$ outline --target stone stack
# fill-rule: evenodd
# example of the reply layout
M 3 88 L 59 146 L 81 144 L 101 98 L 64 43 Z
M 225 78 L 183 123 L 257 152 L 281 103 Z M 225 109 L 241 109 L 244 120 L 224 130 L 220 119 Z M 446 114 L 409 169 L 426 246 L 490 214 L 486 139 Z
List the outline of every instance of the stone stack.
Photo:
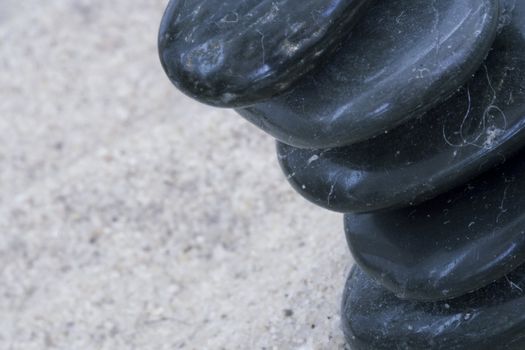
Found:
M 289 0 L 171 0 L 162 22 L 159 37 L 159 50 L 162 64 L 172 82 L 181 90 L 199 101 L 218 107 L 236 108 L 239 114 L 276 138 L 279 163 L 292 186 L 305 198 L 325 208 L 345 213 L 345 228 L 348 244 L 357 263 L 350 275 L 345 288 L 342 313 L 343 329 L 352 349 L 525 349 L 525 146 L 525 0 L 307 0 L 300 2 Z

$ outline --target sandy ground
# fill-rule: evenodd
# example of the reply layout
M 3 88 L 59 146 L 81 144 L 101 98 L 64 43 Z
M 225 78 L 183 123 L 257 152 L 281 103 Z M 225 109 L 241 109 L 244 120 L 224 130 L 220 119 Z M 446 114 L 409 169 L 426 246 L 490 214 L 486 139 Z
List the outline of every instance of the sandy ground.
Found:
M 292 191 L 278 167 L 272 139 L 231 112 L 200 105 L 177 92 L 163 75 L 156 54 L 156 32 L 166 1 L 154 0 L 0 0 L 0 349 L 269 349 L 344 349 L 338 316 L 341 291 L 351 262 L 343 237 L 341 216 L 312 206 Z

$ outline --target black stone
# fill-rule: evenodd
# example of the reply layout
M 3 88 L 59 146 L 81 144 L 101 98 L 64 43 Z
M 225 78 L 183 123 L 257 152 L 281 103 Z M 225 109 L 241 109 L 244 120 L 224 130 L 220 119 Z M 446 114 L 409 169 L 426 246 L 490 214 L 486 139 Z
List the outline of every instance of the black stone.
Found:
M 342 315 L 343 330 L 353 350 L 525 350 L 525 278 L 525 266 L 518 269 L 494 283 L 476 292 L 449 301 L 433 302 L 422 302 L 401 300 L 370 278 L 357 267 L 351 273 L 344 291 Z
M 476 71 L 491 47 L 497 31 L 499 10 L 499 0 L 451 0 L 429 1 L 412 0 L 404 1 L 378 0 L 357 25 L 338 53 L 325 60 L 316 71 L 301 79 L 290 93 L 238 111 L 242 116 L 283 142 L 294 146 L 306 148 L 322 148 L 346 145 L 370 138 L 394 127 L 420 114 L 448 97 Z
M 436 300 L 452 298 L 480 288 L 496 280 L 525 262 L 525 149 L 504 164 L 462 186 L 415 207 L 373 214 L 345 214 L 345 228 L 348 244 L 357 263 L 368 273 L 401 298 L 423 300 Z
M 343 294 L 342 319 L 344 333 L 353 350 L 442 350 L 525 350 L 525 146 L 525 0 L 329 0 L 310 0 L 300 3 L 289 0 L 253 0 L 233 1 L 171 0 L 164 16 L 158 38 L 161 61 L 172 82 L 184 92 L 202 102 L 221 107 L 237 107 L 242 116 L 280 140 L 277 147 L 280 163 L 291 184 L 306 198 L 328 209 L 344 212 L 346 239 L 357 263 L 349 277 Z M 284 310 L 285 317 L 293 314 L 292 310 Z
M 221 107 L 246 106 L 271 97 L 288 89 L 292 83 L 315 66 L 321 57 L 332 52 L 342 37 L 347 35 L 361 13 L 372 0 L 309 0 L 300 2 L 289 0 L 171 0 L 168 6 L 161 24 L 159 36 L 159 49 L 161 61 L 165 70 L 173 83 L 186 94 L 202 102 Z
M 283 169 L 295 189 L 311 201 L 326 208 L 338 211 L 367 212 L 416 204 L 429 199 L 466 181 L 502 161 L 525 143 L 525 2 L 521 1 L 512 12 L 506 3 L 504 15 L 512 19 L 498 36 L 491 52 L 476 74 L 455 96 L 423 115 L 387 133 L 361 143 L 345 147 L 325 150 L 305 150 L 282 144 L 278 144 L 278 154 Z

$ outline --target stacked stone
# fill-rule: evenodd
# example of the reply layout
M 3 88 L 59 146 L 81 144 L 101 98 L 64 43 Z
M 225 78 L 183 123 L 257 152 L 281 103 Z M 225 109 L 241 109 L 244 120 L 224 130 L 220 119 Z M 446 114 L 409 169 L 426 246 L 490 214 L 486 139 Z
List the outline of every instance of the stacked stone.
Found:
M 305 198 L 325 208 L 344 213 L 347 242 L 357 263 L 350 275 L 345 288 L 342 315 L 344 332 L 353 349 L 525 349 L 525 147 L 525 0 L 305 0 L 300 3 L 290 0 L 171 0 L 162 22 L 159 39 L 161 61 L 170 79 L 181 90 L 200 101 L 214 106 L 235 108 L 244 117 L 276 138 L 279 163 L 293 187 Z

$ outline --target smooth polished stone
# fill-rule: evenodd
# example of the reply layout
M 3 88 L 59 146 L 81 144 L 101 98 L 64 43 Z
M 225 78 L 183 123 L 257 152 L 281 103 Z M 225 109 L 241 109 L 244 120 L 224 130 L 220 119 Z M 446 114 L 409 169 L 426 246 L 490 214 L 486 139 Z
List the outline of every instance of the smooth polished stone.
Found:
M 488 169 L 504 159 L 525 143 L 525 2 L 521 1 L 511 12 L 509 2 L 505 3 L 504 12 L 511 20 L 498 36 L 489 55 L 474 77 L 453 97 L 420 117 L 389 132 L 367 141 L 345 147 L 323 150 L 305 150 L 282 144 L 278 144 L 278 156 L 282 167 L 294 188 L 306 198 L 319 205 L 332 210 L 344 212 L 367 212 L 413 205 L 429 199 L 464 182 Z
M 228 0 L 171 0 L 162 21 L 159 36 L 159 51 L 162 64 L 172 82 L 185 93 L 202 102 L 221 107 L 245 106 L 267 99 L 288 89 L 292 83 L 314 67 L 324 54 L 330 54 L 355 23 L 359 15 L 364 11 L 371 0 L 306 0 L 299 4 L 292 0 L 246 0 L 242 1 Z
M 297 147 L 308 148 L 322 148 L 340 146 L 362 141 L 392 128 L 429 109 L 437 103 L 448 97 L 476 71 L 490 49 L 497 31 L 499 15 L 499 0 L 451 0 L 429 1 L 411 0 L 403 1 L 377 0 L 355 28 L 339 52 L 321 63 L 319 69 L 301 79 L 291 93 L 237 111 L 245 118 L 283 142 Z
M 520 350 L 525 349 L 525 270 L 525 266 L 518 269 L 494 283 L 476 292 L 449 301 L 433 302 L 422 302 L 402 300 L 397 298 L 358 268 L 354 268 L 350 275 L 344 292 L 342 314 L 342 326 L 352 350 Z
M 348 245 L 358 265 L 401 299 L 438 300 L 456 297 L 480 288 L 498 279 L 525 262 L 525 149 L 501 165 L 466 184 L 418 206 L 373 214 L 345 214 L 345 228 Z

